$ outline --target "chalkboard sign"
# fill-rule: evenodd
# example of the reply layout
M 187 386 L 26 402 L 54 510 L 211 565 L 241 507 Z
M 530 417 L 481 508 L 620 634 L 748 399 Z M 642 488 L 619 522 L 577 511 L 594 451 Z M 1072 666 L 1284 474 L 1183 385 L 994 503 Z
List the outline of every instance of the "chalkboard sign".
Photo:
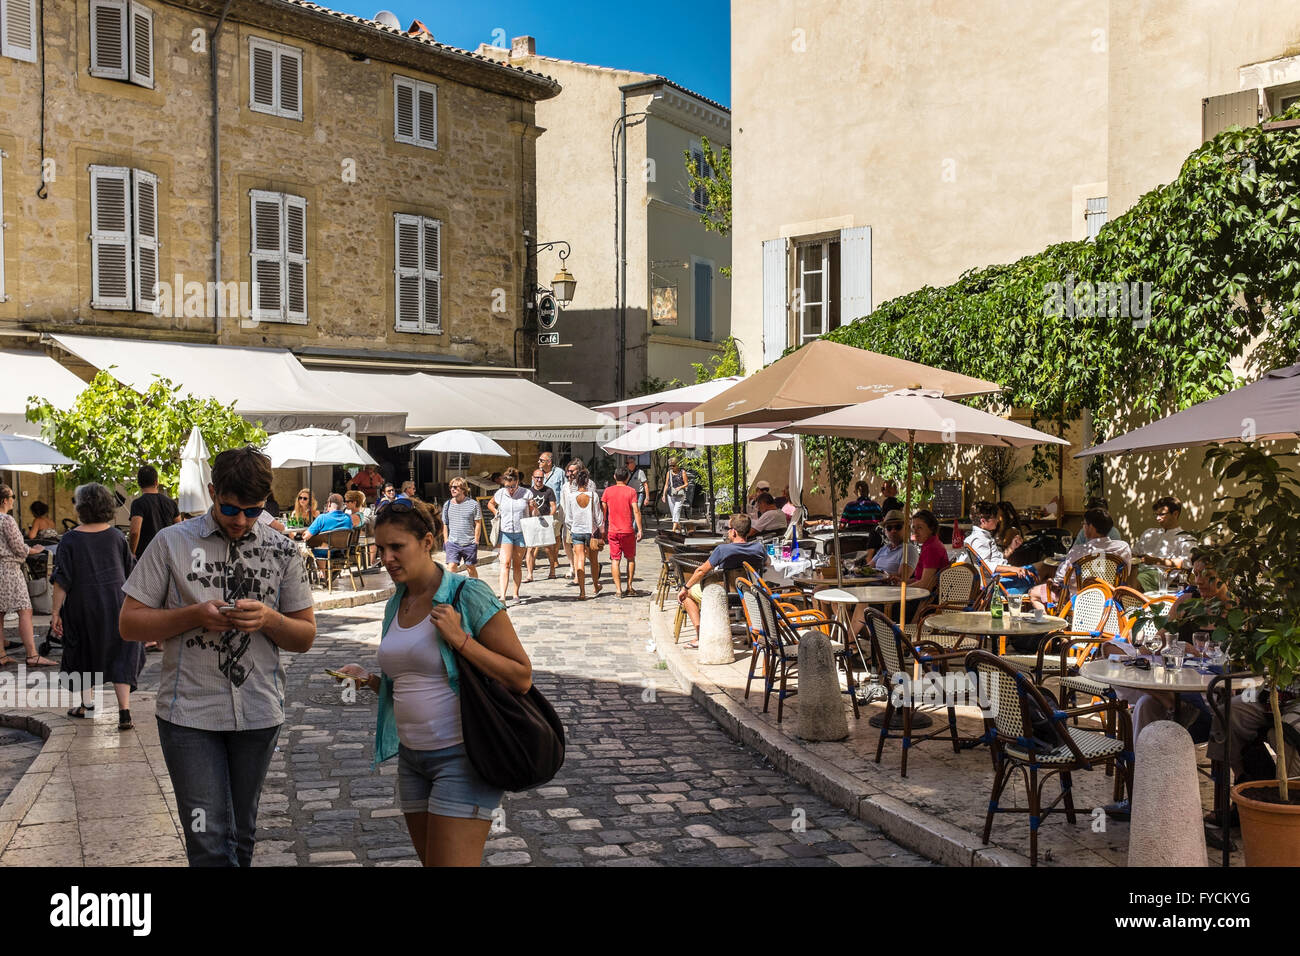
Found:
M 964 507 L 964 480 L 960 478 L 939 479 L 934 482 L 934 495 L 931 510 L 940 521 L 950 521 L 955 518 L 959 519 L 965 516 Z

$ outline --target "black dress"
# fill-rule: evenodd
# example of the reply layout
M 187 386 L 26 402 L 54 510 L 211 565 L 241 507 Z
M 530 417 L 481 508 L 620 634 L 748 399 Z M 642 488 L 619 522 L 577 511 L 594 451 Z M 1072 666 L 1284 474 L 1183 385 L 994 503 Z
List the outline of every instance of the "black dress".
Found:
M 98 532 L 71 531 L 63 536 L 56 551 L 51 580 L 67 593 L 61 612 L 63 627 L 63 654 L 60 667 L 62 673 L 103 674 L 106 682 L 129 684 L 134 691 L 146 658 L 143 643 L 122 641 L 118 629 L 119 614 L 125 598 L 122 588 L 133 564 L 126 537 L 114 527 Z

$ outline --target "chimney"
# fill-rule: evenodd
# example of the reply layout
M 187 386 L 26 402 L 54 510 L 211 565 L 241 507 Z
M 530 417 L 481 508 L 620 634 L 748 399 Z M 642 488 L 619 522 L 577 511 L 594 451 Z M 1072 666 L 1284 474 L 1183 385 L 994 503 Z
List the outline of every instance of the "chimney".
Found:
M 406 31 L 408 35 L 418 37 L 423 37 L 431 41 L 434 39 L 433 35 L 426 25 L 416 18 L 412 22 Z
M 520 36 L 512 39 L 511 54 L 512 58 L 515 57 L 532 56 L 536 54 L 536 42 L 534 36 Z

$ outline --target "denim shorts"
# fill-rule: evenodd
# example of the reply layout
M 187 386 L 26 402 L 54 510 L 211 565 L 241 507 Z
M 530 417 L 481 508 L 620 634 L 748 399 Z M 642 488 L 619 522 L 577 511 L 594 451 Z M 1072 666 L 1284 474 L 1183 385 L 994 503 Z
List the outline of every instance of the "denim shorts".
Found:
M 521 548 L 525 546 L 525 540 L 522 532 L 508 532 L 502 531 L 500 534 L 500 543 L 504 544 L 508 543 L 515 547 Z
M 491 820 L 493 811 L 500 806 L 504 791 L 495 788 L 480 777 L 469 760 L 464 743 L 432 751 L 414 751 L 400 744 L 398 759 L 398 795 L 401 810 L 405 813 L 426 812 L 441 816 L 469 819 Z
M 590 543 L 592 537 L 592 533 L 581 533 L 575 532 L 570 535 L 571 543 L 587 545 Z

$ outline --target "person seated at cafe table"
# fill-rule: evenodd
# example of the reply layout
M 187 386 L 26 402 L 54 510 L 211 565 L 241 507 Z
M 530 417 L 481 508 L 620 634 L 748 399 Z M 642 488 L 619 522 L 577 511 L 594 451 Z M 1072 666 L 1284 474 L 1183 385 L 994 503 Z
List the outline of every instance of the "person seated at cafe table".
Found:
M 992 502 L 982 500 L 976 502 L 972 510 L 972 530 L 966 539 L 966 545 L 983 563 L 989 572 L 998 576 L 1009 593 L 1025 593 L 1032 583 L 1034 575 L 1032 568 L 1020 567 L 1009 564 L 1004 555 L 1002 546 L 997 536 L 1000 520 L 998 508 Z
M 939 537 L 939 525 L 937 517 L 931 511 L 923 509 L 914 512 L 911 523 L 912 535 L 919 552 L 916 565 L 908 576 L 906 566 L 902 568 L 899 574 L 889 575 L 888 582 L 895 585 L 901 584 L 904 576 L 908 577 L 908 588 L 925 589 L 929 595 L 907 598 L 907 619 L 912 620 L 919 609 L 932 600 L 937 588 L 939 572 L 948 567 L 950 563 L 947 552 Z M 896 619 L 898 615 L 898 607 L 895 603 L 884 608 L 886 616 Z
M 1086 510 L 1098 509 L 1107 510 L 1108 508 L 1107 499 L 1100 497 L 1090 497 L 1087 501 Z M 1111 529 L 1106 533 L 1106 537 L 1116 541 L 1122 540 L 1122 536 L 1116 527 L 1112 524 Z M 1081 526 L 1074 539 L 1074 544 L 1083 544 L 1086 540 L 1084 528 Z
M 751 521 L 757 517 L 759 513 L 758 508 L 758 500 L 761 495 L 771 493 L 770 484 L 767 480 L 760 480 L 755 483 L 753 491 L 747 500 L 746 505 L 746 513 L 750 516 Z
M 878 501 L 882 513 L 886 514 L 894 510 L 905 511 L 904 503 L 897 497 L 899 489 L 896 482 L 889 480 L 883 482 L 880 488 L 880 497 Z
M 853 531 L 866 531 L 876 527 L 884 513 L 880 505 L 871 498 L 869 484 L 865 481 L 858 481 L 855 485 L 856 499 L 847 503 L 842 513 L 840 520 L 842 529 Z
M 884 533 L 884 540 L 880 548 L 868 555 L 867 561 L 870 566 L 886 574 L 895 584 L 904 574 L 910 576 L 917 563 L 918 551 L 917 546 L 909 541 L 905 541 L 903 515 L 901 510 L 892 510 L 885 515 L 882 522 Z
M 351 513 L 346 510 L 343 495 L 333 493 L 327 500 L 327 511 L 320 514 L 303 535 L 302 540 L 310 546 L 310 541 L 314 537 L 338 530 L 351 530 L 353 526 Z M 322 547 L 316 547 L 311 549 L 317 560 L 318 567 L 324 572 L 330 549 Z M 341 549 L 335 549 L 336 554 L 341 553 Z
M 768 556 L 765 545 L 760 540 L 746 541 L 752 526 L 747 514 L 733 514 L 729 519 L 725 543 L 718 545 L 709 555 L 708 559 L 692 573 L 678 593 L 678 600 L 684 607 L 698 634 L 700 619 L 700 605 L 703 599 L 702 582 L 712 571 L 726 571 L 739 569 L 745 562 L 760 570 L 766 567 Z M 697 642 L 693 641 L 687 647 L 698 647 Z
M 1123 581 L 1128 577 L 1132 564 L 1132 556 L 1128 543 L 1109 537 L 1114 522 L 1108 512 L 1101 508 L 1091 508 L 1084 514 L 1082 531 L 1084 538 L 1083 543 L 1075 543 L 1061 560 L 1052 579 L 1029 589 L 1029 597 L 1035 606 L 1045 607 L 1049 604 L 1059 604 L 1063 582 L 1067 571 L 1085 556 L 1100 552 L 1114 555 L 1120 559 L 1123 565 L 1118 580 Z M 1035 569 L 1035 573 L 1041 579 L 1046 576 L 1048 566 L 1040 563 Z
M 1181 527 L 1182 503 L 1176 497 L 1164 496 L 1154 502 L 1153 511 L 1157 526 L 1143 530 L 1134 547 L 1134 556 L 1140 559 L 1142 566 L 1136 569 L 1138 585 L 1142 591 L 1157 591 L 1160 587 L 1162 570 L 1168 573 L 1169 587 L 1176 589 L 1183 584 L 1186 578 L 1185 570 L 1190 566 L 1196 539 L 1194 535 Z
M 784 532 L 788 526 L 787 516 L 776 504 L 770 493 L 761 492 L 756 499 L 756 516 L 751 520 L 752 534 L 760 534 L 772 532 Z

